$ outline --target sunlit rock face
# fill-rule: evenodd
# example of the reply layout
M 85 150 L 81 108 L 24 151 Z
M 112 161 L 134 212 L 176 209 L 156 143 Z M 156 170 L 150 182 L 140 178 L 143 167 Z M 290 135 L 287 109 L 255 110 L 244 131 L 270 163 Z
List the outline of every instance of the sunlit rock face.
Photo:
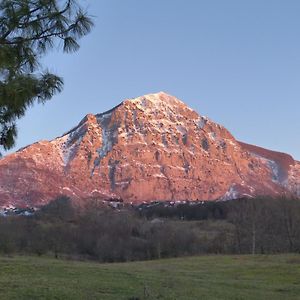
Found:
M 87 201 L 83 199 L 99 198 L 104 200 L 117 199 L 127 202 L 197 200 L 228 200 L 244 196 L 293 194 L 300 196 L 300 163 L 295 161 L 291 156 L 239 142 L 223 127 L 200 115 L 175 97 L 161 92 L 123 101 L 123 102 L 109 111 L 95 115 L 89 114 L 74 128 L 62 136 L 50 141 L 40 141 L 5 157 L 0 160 L 0 207 L 9 206 L 36 206 L 43 205 L 60 195 L 66 195 L 78 201 Z

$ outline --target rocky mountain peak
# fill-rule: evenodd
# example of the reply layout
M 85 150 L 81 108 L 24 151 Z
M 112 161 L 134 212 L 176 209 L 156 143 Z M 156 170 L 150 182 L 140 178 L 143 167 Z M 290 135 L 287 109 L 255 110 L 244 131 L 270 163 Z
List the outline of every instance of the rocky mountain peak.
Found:
M 164 92 L 160 92 L 158 93 L 150 94 L 135 98 L 131 99 L 127 99 L 124 103 L 125 105 L 130 103 L 133 104 L 139 109 L 144 112 L 155 112 L 158 110 L 169 110 L 174 111 L 183 110 L 192 111 L 192 109 L 190 108 L 183 102 L 177 98 L 168 94 Z
M 226 200 L 244 196 L 251 197 L 255 195 L 270 195 L 274 196 L 286 193 L 300 196 L 300 165 L 287 155 L 238 142 L 224 127 L 200 115 L 177 98 L 162 92 L 125 100 L 105 113 L 86 115 L 78 125 L 61 136 L 51 141 L 38 142 L 0 160 L 0 206 L 12 205 L 19 206 L 36 206 L 45 204 L 60 195 L 66 195 L 79 201 L 89 198 L 114 199 L 130 202 L 201 200 Z

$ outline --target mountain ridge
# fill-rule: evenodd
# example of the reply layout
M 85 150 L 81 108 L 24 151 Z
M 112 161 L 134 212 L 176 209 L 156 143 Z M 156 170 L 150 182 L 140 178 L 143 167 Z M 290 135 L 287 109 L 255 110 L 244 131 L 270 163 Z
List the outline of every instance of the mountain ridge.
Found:
M 276 196 L 284 194 L 300 196 L 300 164 L 289 155 L 237 141 L 226 128 L 202 116 L 178 99 L 163 92 L 130 99 L 126 99 L 108 111 L 98 114 L 88 114 L 74 127 L 61 136 L 49 141 L 41 141 L 28 146 L 0 159 L 0 206 L 12 205 L 17 206 L 37 206 L 46 204 L 54 198 L 63 194 L 79 200 L 89 198 L 113 199 L 128 202 L 183 200 L 226 200 L 246 196 L 265 195 Z

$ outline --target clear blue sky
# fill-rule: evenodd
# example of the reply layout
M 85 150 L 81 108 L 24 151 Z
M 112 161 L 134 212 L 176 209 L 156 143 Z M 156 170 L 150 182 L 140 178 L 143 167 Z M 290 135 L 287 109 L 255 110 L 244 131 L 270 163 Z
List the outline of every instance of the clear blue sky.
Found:
M 27 111 L 26 116 L 19 121 L 19 134 L 17 145 L 14 150 L 38 140 L 55 138 L 74 126 L 88 113 L 97 113 L 107 110 L 124 99 L 160 91 L 164 91 L 176 96 L 200 113 L 227 127 L 236 138 L 242 141 L 289 153 L 300 161 L 300 0 L 140 0 L 82 0 L 81 2 L 95 18 L 96 25 L 92 33 L 81 40 L 81 48 L 77 54 L 50 53 L 44 61 L 49 70 L 64 77 L 65 83 L 64 91 L 55 97 L 45 105 L 36 105 Z

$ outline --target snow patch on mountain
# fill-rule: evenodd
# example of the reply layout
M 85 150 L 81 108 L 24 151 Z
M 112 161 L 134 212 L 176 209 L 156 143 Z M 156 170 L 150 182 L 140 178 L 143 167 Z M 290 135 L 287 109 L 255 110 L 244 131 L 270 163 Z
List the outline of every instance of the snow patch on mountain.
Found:
M 107 155 L 108 152 L 111 151 L 113 146 L 114 140 L 116 137 L 115 132 L 109 128 L 109 123 L 111 119 L 112 113 L 109 113 L 101 116 L 97 119 L 102 129 L 102 144 L 101 148 L 97 149 L 97 151 L 99 155 L 100 160 Z
M 101 147 L 96 150 L 97 154 L 98 152 L 98 156 L 94 161 L 94 166 L 91 172 L 92 177 L 96 167 L 100 166 L 101 160 L 111 151 L 113 147 L 118 141 L 118 136 L 119 134 L 118 129 L 120 125 L 120 120 L 115 120 L 117 121 L 112 122 L 113 113 L 116 108 L 124 104 L 122 103 L 114 108 L 113 109 L 101 114 L 96 115 L 96 119 L 101 129 Z
M 231 185 L 227 192 L 218 200 L 222 201 L 226 201 L 229 200 L 238 199 L 240 197 L 240 193 L 235 189 L 235 184 Z
M 67 166 L 72 159 L 75 155 L 76 149 L 81 142 L 83 137 L 79 135 L 78 139 L 74 140 L 72 137 L 72 133 L 70 133 L 58 139 L 51 142 L 53 144 L 59 149 L 60 155 L 64 166 Z
M 283 182 L 280 182 L 280 167 L 274 160 L 268 159 L 262 156 L 252 152 L 249 152 L 251 155 L 259 159 L 262 163 L 268 167 L 271 172 L 272 176 L 272 180 L 273 182 L 283 184 Z
M 200 116 L 198 120 L 197 119 L 197 124 L 199 129 L 204 129 L 205 126 L 208 121 L 208 118 L 204 116 Z

